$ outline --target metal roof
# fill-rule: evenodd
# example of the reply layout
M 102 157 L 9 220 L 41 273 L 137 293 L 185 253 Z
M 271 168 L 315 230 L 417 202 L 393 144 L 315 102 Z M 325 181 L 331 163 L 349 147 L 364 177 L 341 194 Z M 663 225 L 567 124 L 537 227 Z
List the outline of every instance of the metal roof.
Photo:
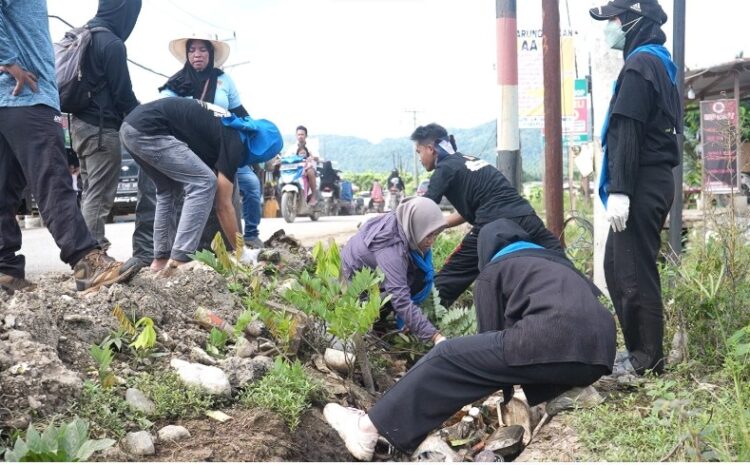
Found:
M 686 100 L 691 101 L 707 100 L 719 98 L 734 97 L 735 80 L 739 79 L 740 99 L 750 97 L 750 58 L 740 58 L 733 61 L 701 69 L 686 71 L 685 76 L 685 92 Z M 688 100 L 688 92 L 691 87 L 695 95 L 694 99 Z

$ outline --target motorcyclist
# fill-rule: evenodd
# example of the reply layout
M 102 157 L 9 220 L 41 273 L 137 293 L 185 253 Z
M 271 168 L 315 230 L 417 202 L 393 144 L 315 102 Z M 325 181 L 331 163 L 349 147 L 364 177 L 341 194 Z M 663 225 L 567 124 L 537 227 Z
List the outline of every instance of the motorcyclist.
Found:
M 405 186 L 403 181 L 399 173 L 398 169 L 394 168 L 390 174 L 386 183 L 389 190 L 395 190 L 401 193 L 405 190 Z
M 332 189 L 333 193 L 335 199 L 340 199 L 340 186 L 339 184 L 341 180 L 336 170 L 334 169 L 331 161 L 325 160 L 322 165 L 320 187 L 321 190 L 328 188 Z

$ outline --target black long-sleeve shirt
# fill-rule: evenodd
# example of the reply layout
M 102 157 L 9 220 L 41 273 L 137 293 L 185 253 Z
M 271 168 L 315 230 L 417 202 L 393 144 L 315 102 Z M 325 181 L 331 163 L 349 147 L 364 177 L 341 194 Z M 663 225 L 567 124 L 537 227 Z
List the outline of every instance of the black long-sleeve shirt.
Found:
M 669 116 L 669 112 L 675 110 L 668 107 L 675 97 L 676 91 L 671 84 L 664 66 L 658 58 L 648 53 L 637 53 L 628 59 L 618 78 L 618 90 L 611 102 L 611 114 L 606 143 L 608 152 L 609 182 L 608 193 L 620 193 L 632 196 L 637 179 L 638 167 L 668 164 L 673 167 L 679 164 L 676 134 L 682 128 L 675 126 L 682 123 Z

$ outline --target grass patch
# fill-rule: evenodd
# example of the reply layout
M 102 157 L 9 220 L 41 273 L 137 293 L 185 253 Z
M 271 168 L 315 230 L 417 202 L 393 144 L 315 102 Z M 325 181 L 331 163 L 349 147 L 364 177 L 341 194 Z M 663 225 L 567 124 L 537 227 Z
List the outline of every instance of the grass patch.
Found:
M 241 396 L 240 400 L 243 405 L 250 407 L 259 407 L 267 409 L 280 414 L 292 431 L 299 425 L 301 413 L 309 407 L 311 398 L 321 388 L 307 377 L 300 362 L 288 363 L 279 357 L 264 378 L 248 387 Z
M 81 397 L 71 410 L 71 412 L 89 421 L 91 430 L 97 436 L 106 435 L 120 440 L 131 428 L 148 429 L 153 425 L 141 412 L 132 411 L 121 394 L 113 389 L 103 389 L 90 382 L 85 382 Z
M 196 388 L 185 385 L 176 373 L 169 372 L 165 373 L 144 374 L 137 378 L 134 383 L 135 387 L 143 392 L 149 399 L 153 401 L 156 407 L 154 414 L 149 416 L 152 419 L 196 418 L 202 415 L 214 405 L 215 399 L 210 395 Z

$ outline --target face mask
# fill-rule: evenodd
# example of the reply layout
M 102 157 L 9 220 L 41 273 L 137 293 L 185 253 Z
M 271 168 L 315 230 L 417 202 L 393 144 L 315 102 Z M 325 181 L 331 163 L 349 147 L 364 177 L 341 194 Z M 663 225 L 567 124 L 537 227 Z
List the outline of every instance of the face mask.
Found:
M 604 35 L 605 33 L 605 41 L 610 48 L 617 50 L 623 50 L 626 42 L 626 35 L 642 18 L 640 17 L 624 25 L 620 25 L 617 21 L 609 21 L 605 26 Z M 630 26 L 626 32 L 624 28 L 628 26 Z

